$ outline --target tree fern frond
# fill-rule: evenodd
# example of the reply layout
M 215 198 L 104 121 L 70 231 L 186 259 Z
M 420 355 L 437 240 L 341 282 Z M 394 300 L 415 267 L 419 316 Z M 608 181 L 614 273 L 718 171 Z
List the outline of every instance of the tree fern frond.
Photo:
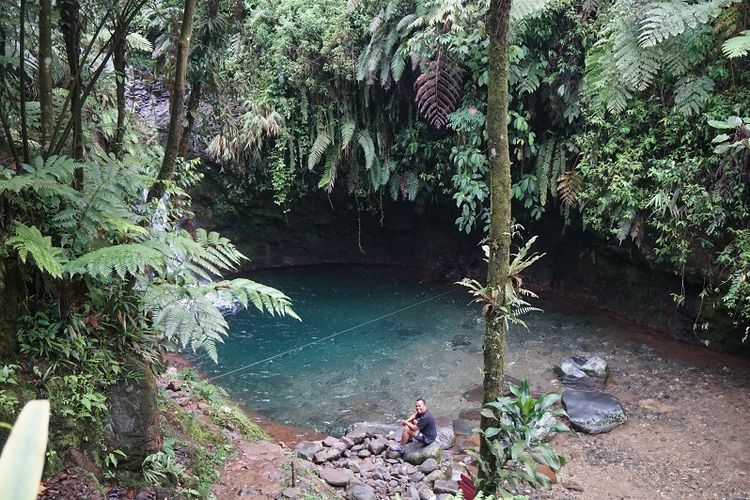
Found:
M 366 130 L 360 130 L 357 135 L 357 141 L 363 151 L 365 160 L 365 168 L 369 170 L 372 166 L 376 156 L 375 148 L 373 140 L 371 134 Z
M 420 112 L 430 124 L 439 129 L 446 125 L 450 114 L 455 110 L 460 98 L 462 86 L 461 77 L 458 69 L 447 57 L 443 56 L 429 63 L 426 69 L 415 81 L 415 87 L 417 91 L 415 99 Z
M 308 156 L 308 169 L 311 170 L 318 164 L 328 148 L 332 145 L 332 140 L 330 135 L 325 132 L 320 132 L 314 142 Z
M 50 275 L 55 278 L 62 278 L 63 264 L 65 260 L 63 256 L 63 249 L 58 247 L 54 247 L 51 242 L 51 237 L 42 235 L 36 226 L 28 226 L 19 222 L 15 222 L 15 231 L 14 235 L 6 240 L 5 245 L 15 250 L 18 254 L 21 261 L 25 263 L 30 255 L 39 270 Z
M 553 0 L 514 0 L 511 5 L 510 16 L 511 23 L 516 23 L 522 20 L 533 17 L 539 14 L 553 2 Z
M 354 121 L 348 121 L 341 125 L 341 144 L 340 148 L 342 152 L 349 146 L 354 134 L 356 127 Z
M 738 36 L 729 39 L 724 42 L 722 46 L 722 50 L 726 57 L 731 58 L 741 57 L 747 55 L 750 50 L 750 30 L 746 30 L 741 32 Z
M 242 306 L 247 308 L 251 304 L 261 312 L 281 316 L 287 316 L 302 321 L 293 309 L 291 299 L 282 292 L 274 288 L 243 278 L 238 278 L 232 280 L 222 281 L 208 285 L 209 290 L 208 297 L 217 302 L 230 303 L 239 302 Z
M 391 70 L 391 74 L 394 81 L 398 82 L 401 78 L 406 67 L 406 60 L 400 50 L 396 50 L 393 54 L 390 65 Z
M 164 273 L 164 255 L 162 251 L 149 244 L 137 243 L 131 243 L 102 248 L 83 255 L 74 260 L 67 263 L 63 268 L 65 272 L 72 276 L 79 274 L 83 276 L 89 276 L 104 281 L 110 279 L 113 273 L 117 274 L 121 279 L 125 279 L 126 275 L 139 276 L 143 274 L 145 269 L 150 268 L 159 273 Z
M 644 15 L 639 24 L 638 42 L 642 48 L 652 47 L 668 39 L 681 35 L 688 30 L 706 24 L 720 15 L 723 9 L 739 0 L 713 0 L 692 4 L 680 0 L 655 3 Z
M 714 89 L 714 81 L 710 78 L 705 76 L 696 78 L 692 77 L 683 78 L 676 84 L 675 89 L 674 104 L 683 115 L 690 116 L 694 116 L 701 113 Z
M 571 207 L 576 204 L 582 189 L 582 180 L 579 174 L 574 171 L 567 171 L 558 178 L 558 192 L 561 202 L 565 205 Z

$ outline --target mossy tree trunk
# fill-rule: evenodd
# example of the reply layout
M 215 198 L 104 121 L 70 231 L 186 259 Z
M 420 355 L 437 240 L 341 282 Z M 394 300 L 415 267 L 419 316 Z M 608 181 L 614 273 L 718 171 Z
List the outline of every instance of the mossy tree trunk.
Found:
M 183 130 L 183 123 L 185 84 L 190 46 L 193 27 L 193 22 L 196 0 L 185 0 L 185 4 L 176 58 L 176 64 L 174 82 L 170 98 L 170 119 L 167 142 L 162 165 L 157 177 L 157 181 L 150 191 L 148 196 L 149 200 L 158 199 L 164 194 L 165 188 L 164 182 L 173 179 L 179 147 Z
M 52 62 L 52 22 L 51 24 L 52 11 L 51 0 L 41 0 L 39 4 L 39 50 L 38 55 L 39 67 L 38 71 L 39 77 L 39 96 L 41 117 L 40 126 L 42 147 L 44 151 L 49 151 L 54 121 L 53 115 L 52 90 L 52 78 L 51 74 Z
M 507 324 L 503 308 L 508 301 L 505 295 L 505 284 L 508 279 L 511 214 L 510 196 L 511 184 L 507 118 L 508 114 L 508 37 L 511 0 L 491 0 L 488 28 L 490 39 L 487 123 L 490 175 L 491 215 L 489 237 L 490 253 L 488 271 L 488 289 L 497 291 L 498 295 L 486 316 L 484 344 L 484 366 L 483 403 L 491 402 L 501 395 L 504 375 L 504 347 L 507 330 Z M 487 444 L 482 440 L 479 454 L 493 469 L 504 464 L 497 464 Z M 487 429 L 492 422 L 482 416 L 481 429 Z M 486 492 L 493 492 L 498 485 L 489 483 L 484 488 Z

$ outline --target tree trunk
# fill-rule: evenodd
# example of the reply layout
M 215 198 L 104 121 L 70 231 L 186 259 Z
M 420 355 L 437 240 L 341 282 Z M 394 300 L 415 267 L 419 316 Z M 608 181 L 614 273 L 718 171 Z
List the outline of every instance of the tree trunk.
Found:
M 190 44 L 196 0 L 185 0 L 185 4 L 178 47 L 174 83 L 170 98 L 170 122 L 168 132 L 167 144 L 165 148 L 164 159 L 155 184 L 150 191 L 148 196 L 148 200 L 159 199 L 164 194 L 165 188 L 164 181 L 171 180 L 174 175 L 176 162 L 183 126 L 184 91 Z
M 7 117 L 4 105 L 0 103 L 0 119 L 7 144 L 12 155 L 14 162 L 17 168 L 21 161 L 12 136 L 10 123 Z M 5 96 L 7 88 L 7 82 L 6 78 L 8 65 L 5 62 L 0 65 L 0 102 L 5 102 L 12 103 L 11 99 Z M 7 38 L 4 28 L 0 26 L 0 56 L 4 61 L 6 57 L 6 46 Z M 3 223 L 0 220 L 0 225 Z
M 511 0 L 491 0 L 488 28 L 490 39 L 487 123 L 490 175 L 491 215 L 489 237 L 490 254 L 488 269 L 488 290 L 497 290 L 499 294 L 492 309 L 487 313 L 484 342 L 484 368 L 483 403 L 491 402 L 501 395 L 504 375 L 504 347 L 507 330 L 507 323 L 504 310 L 509 298 L 505 296 L 505 285 L 508 279 L 511 214 L 511 182 L 507 119 L 508 113 L 508 37 Z M 497 464 L 486 442 L 482 440 L 479 454 L 490 466 L 491 471 L 504 464 Z M 482 416 L 481 429 L 488 429 L 491 421 Z M 494 493 L 497 484 L 487 484 L 484 489 L 489 493 Z
M 67 60 L 71 78 L 70 86 L 72 117 L 73 123 L 73 157 L 77 160 L 83 160 L 83 148 L 81 91 L 82 87 L 81 80 L 81 74 L 79 70 L 81 47 L 80 0 L 64 0 L 60 2 L 61 28 L 65 43 Z M 76 173 L 77 184 L 82 184 L 82 170 L 78 169 Z
M 200 102 L 202 90 L 202 81 L 198 81 L 192 86 L 187 106 L 185 125 L 181 135 L 180 145 L 178 151 L 178 155 L 182 157 L 186 157 L 188 149 L 190 135 L 192 131 Z
M 190 138 L 201 101 L 201 95 L 203 91 L 203 80 L 208 75 L 200 75 L 190 89 L 190 97 L 188 101 L 185 124 L 180 141 L 180 146 L 178 150 L 179 156 L 186 157 Z M 200 41 L 201 59 L 205 59 L 211 56 L 212 41 L 211 30 L 208 26 L 213 26 L 219 14 L 219 0 L 210 0 L 208 3 L 208 23 L 204 26 Z M 202 67 L 211 66 L 203 63 Z
M 30 162 L 28 143 L 28 130 L 26 108 L 26 91 L 25 84 L 26 80 L 25 65 L 25 33 L 26 11 L 26 4 L 25 0 L 20 0 L 20 7 L 19 44 L 19 85 L 20 107 L 21 132 L 23 156 L 23 160 L 26 164 Z
M 41 116 L 41 138 L 42 150 L 47 151 L 50 145 L 49 142 L 52 135 L 54 120 L 53 116 L 52 85 L 51 67 L 52 63 L 51 18 L 52 11 L 51 0 L 40 0 L 39 17 L 39 96 Z
M 117 123 L 116 131 L 111 148 L 111 150 L 118 158 L 122 158 L 123 152 L 123 145 L 125 130 L 125 115 L 126 111 L 125 92 L 126 74 L 125 41 L 124 37 L 114 46 L 113 61 L 115 71 L 116 85 Z

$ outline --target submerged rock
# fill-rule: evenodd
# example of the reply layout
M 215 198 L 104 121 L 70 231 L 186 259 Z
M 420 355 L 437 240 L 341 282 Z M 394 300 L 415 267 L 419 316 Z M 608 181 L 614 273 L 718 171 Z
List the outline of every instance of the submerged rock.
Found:
M 595 434 L 607 432 L 627 421 L 627 417 L 618 399 L 611 395 L 603 392 L 568 389 L 563 392 L 562 401 L 574 428 L 586 433 Z

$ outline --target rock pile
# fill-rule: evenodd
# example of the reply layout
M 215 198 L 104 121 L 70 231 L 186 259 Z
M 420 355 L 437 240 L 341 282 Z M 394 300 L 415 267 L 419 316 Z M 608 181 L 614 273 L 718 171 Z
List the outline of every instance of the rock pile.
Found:
M 379 498 L 390 498 L 398 494 L 404 499 L 420 500 L 433 499 L 450 499 L 458 490 L 458 481 L 465 465 L 471 462 L 470 456 L 455 464 L 452 447 L 454 440 L 452 424 L 442 425 L 438 421 L 438 439 L 428 447 L 418 443 L 408 443 L 403 455 L 391 450 L 391 446 L 396 445 L 401 433 L 401 426 L 364 423 L 354 424 L 342 438 L 328 437 L 321 441 L 300 442 L 294 449 L 299 455 L 314 464 L 320 477 L 332 486 L 345 489 L 346 498 L 354 500 L 367 500 Z
M 602 391 L 606 384 L 609 374 L 609 370 L 605 361 L 597 355 L 589 358 L 581 357 L 573 357 L 565 359 L 555 370 L 561 382 L 569 388 L 563 392 L 562 401 L 574 428 L 582 432 L 593 434 L 607 432 L 627 421 L 627 417 L 618 398 Z

